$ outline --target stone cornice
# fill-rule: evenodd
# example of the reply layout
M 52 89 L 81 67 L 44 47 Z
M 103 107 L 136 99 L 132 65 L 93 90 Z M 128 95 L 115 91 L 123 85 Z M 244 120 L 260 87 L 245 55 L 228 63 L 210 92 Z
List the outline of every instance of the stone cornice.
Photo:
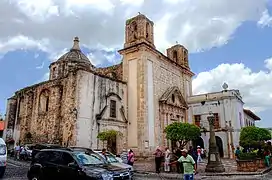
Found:
M 13 96 L 10 98 L 15 98 L 16 96 L 20 96 L 20 95 L 25 93 L 29 91 L 34 91 L 35 89 L 36 88 L 40 86 L 45 86 L 49 87 L 61 85 L 62 81 L 66 79 L 72 72 L 74 76 L 79 70 L 80 70 L 84 71 L 89 72 L 95 75 L 100 76 L 100 77 L 109 79 L 113 81 L 119 82 L 123 84 L 126 84 L 126 82 L 109 77 L 105 75 L 100 74 L 92 70 L 88 70 L 76 69 L 72 71 L 66 76 L 61 78 L 50 80 L 45 81 L 29 86 L 26 87 L 19 90 L 15 92 L 15 97 Z

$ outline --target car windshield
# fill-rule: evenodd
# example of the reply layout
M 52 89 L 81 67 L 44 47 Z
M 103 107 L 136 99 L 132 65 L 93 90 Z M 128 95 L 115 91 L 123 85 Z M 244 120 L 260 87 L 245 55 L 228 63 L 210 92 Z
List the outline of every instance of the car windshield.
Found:
M 106 155 L 106 159 L 108 163 L 118 163 L 119 161 L 115 158 L 116 157 L 108 153 L 104 154 Z M 101 154 L 102 156 L 102 153 Z
M 75 155 L 76 159 L 78 160 L 80 164 L 85 166 L 90 165 L 101 165 L 105 163 L 95 154 L 87 154 L 83 152 L 76 152 Z
M 6 153 L 6 146 L 4 145 L 0 145 L 0 155 L 5 155 Z

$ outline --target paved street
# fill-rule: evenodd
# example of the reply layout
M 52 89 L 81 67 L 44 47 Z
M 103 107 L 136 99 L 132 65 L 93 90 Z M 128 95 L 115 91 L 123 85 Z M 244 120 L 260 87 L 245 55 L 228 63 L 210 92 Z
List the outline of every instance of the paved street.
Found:
M 28 168 L 28 163 L 16 161 L 9 160 L 4 178 L 4 180 L 27 180 L 26 176 Z M 262 177 L 260 176 L 247 176 L 225 177 L 219 176 L 221 177 L 201 177 L 198 175 L 197 174 L 195 179 L 200 180 L 200 179 L 203 180 L 271 180 L 272 178 L 272 170 L 271 172 Z M 166 180 L 166 178 L 164 178 L 159 175 L 155 174 L 156 175 L 138 175 L 133 179 L 138 180 Z
M 29 167 L 24 164 L 20 165 L 11 163 L 8 163 L 6 171 L 4 178 L 4 180 L 27 180 L 26 176 L 28 168 Z

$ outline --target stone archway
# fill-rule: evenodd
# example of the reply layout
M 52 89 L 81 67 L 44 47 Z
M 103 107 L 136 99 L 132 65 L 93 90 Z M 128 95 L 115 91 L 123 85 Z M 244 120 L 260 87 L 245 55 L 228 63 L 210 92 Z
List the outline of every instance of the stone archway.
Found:
M 220 157 L 223 157 L 224 156 L 223 143 L 222 139 L 218 136 L 215 136 L 216 140 L 216 144 L 218 148 L 218 151 L 220 155 Z
M 193 141 L 192 142 L 193 148 L 195 148 L 196 150 L 197 146 L 201 146 L 199 147 L 204 148 L 204 141 L 200 136 L 199 138 Z

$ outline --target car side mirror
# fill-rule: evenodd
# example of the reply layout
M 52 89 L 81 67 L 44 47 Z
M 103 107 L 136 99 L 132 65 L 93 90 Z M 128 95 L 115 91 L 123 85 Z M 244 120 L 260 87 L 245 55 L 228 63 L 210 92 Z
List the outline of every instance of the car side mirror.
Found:
M 78 165 L 74 162 L 71 163 L 70 164 L 69 162 L 68 167 L 77 168 L 78 168 Z

